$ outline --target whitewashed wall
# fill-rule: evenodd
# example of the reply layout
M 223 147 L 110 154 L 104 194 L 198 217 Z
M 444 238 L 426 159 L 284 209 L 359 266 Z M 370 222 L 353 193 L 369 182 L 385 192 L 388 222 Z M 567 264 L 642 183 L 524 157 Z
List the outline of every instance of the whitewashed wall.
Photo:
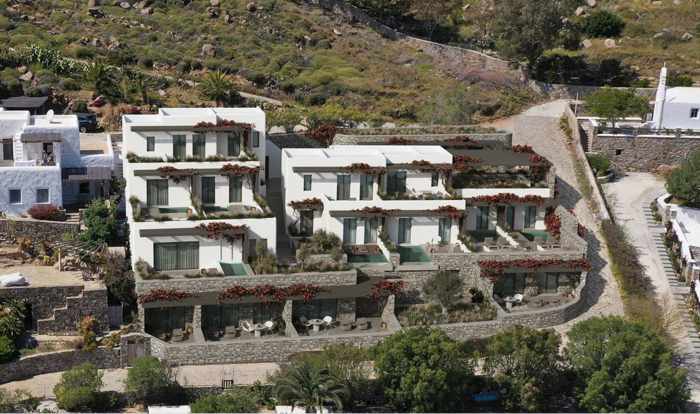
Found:
M 4 167 L 0 168 L 0 211 L 10 215 L 17 215 L 24 214 L 32 205 L 36 203 L 36 189 L 45 188 L 49 189 L 49 203 L 59 207 L 63 205 L 62 196 L 61 169 L 57 166 L 50 167 Z M 22 193 L 22 203 L 18 204 L 9 204 L 9 189 L 21 189 Z

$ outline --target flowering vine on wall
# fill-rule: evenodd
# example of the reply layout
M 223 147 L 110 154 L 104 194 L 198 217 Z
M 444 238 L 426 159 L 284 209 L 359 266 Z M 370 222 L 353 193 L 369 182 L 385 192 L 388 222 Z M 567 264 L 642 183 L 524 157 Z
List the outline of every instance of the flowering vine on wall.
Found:
M 244 297 L 248 297 L 253 296 L 265 303 L 274 302 L 278 303 L 283 302 L 290 298 L 297 297 L 302 297 L 305 302 L 311 301 L 320 293 L 325 290 L 319 286 L 308 284 L 296 284 L 285 287 L 276 287 L 272 285 L 267 284 L 250 287 L 234 286 L 226 289 L 218 295 L 219 301 L 239 300 Z
M 174 289 L 154 289 L 147 293 L 139 296 L 138 301 L 141 305 L 142 304 L 153 302 L 175 302 L 190 298 L 194 296 L 194 294 L 186 292 L 179 291 Z

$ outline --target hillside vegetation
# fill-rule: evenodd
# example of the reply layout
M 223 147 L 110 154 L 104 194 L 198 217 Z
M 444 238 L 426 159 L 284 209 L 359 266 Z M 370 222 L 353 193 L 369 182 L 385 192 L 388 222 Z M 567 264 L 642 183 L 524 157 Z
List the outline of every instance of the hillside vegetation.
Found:
M 430 57 L 401 43 L 385 39 L 361 25 L 350 26 L 316 8 L 284 0 L 220 0 L 176 0 L 130 1 L 131 8 L 125 9 L 110 0 L 98 1 L 98 12 L 88 10 L 88 1 L 58 0 L 0 0 L 0 52 L 5 48 L 23 49 L 32 44 L 82 62 L 101 62 L 108 66 L 130 70 L 127 74 L 115 79 L 117 93 L 110 99 L 116 103 L 186 106 L 212 103 L 193 86 L 209 72 L 220 71 L 226 74 L 239 90 L 276 98 L 302 108 L 329 108 L 347 120 L 377 123 L 385 121 L 462 123 L 516 112 L 533 99 L 526 91 L 490 82 L 461 82 L 440 71 Z M 53 90 L 69 99 L 90 99 L 96 88 L 80 74 L 62 73 L 38 63 L 27 65 L 10 59 L 0 64 L 0 97 L 24 92 L 37 95 Z M 143 73 L 160 81 L 139 82 L 135 91 L 132 72 Z M 433 110 L 437 108 L 443 115 L 436 118 Z

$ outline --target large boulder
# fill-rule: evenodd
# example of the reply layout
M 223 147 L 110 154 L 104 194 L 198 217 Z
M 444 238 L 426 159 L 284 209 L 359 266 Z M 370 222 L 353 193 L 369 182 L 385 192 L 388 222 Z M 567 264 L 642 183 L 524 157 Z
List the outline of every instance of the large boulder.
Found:
M 213 45 L 208 43 L 203 45 L 202 46 L 201 51 L 201 55 L 205 57 L 214 57 L 216 54 L 216 47 Z

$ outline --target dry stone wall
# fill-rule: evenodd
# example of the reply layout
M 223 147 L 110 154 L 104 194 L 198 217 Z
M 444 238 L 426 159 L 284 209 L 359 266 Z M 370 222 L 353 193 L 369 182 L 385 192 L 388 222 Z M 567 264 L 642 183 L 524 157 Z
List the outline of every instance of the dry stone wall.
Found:
M 77 223 L 57 222 L 26 219 L 0 219 L 0 242 L 14 243 L 17 238 L 28 238 L 36 241 L 41 240 L 45 240 L 50 242 L 61 240 L 66 233 L 75 234 L 79 233 L 81 224 Z
M 0 365 L 0 384 L 30 378 L 34 376 L 48 373 L 64 371 L 81 364 L 88 362 L 93 364 L 101 369 L 115 368 L 120 366 L 120 355 L 119 348 L 98 348 L 94 351 L 71 350 L 31 355 L 9 363 Z
M 679 165 L 694 151 L 700 150 L 700 137 L 681 137 L 670 135 L 622 135 L 602 134 L 593 132 L 591 143 L 591 151 L 604 154 L 610 159 L 614 167 L 629 172 L 651 172 L 664 165 Z

